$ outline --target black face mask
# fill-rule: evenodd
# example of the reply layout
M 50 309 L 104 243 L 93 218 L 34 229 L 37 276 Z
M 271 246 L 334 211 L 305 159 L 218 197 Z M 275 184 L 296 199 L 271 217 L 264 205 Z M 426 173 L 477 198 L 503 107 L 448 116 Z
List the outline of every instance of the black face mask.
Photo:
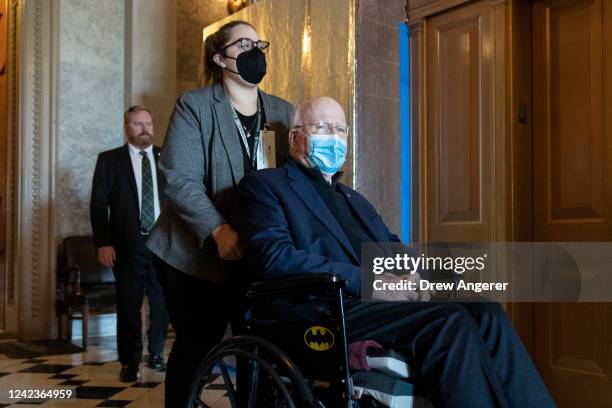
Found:
M 253 84 L 259 84 L 266 74 L 267 70 L 265 55 L 259 48 L 256 47 L 251 50 L 239 54 L 237 58 L 226 56 L 228 58 L 235 59 L 238 72 L 225 68 L 232 72 L 238 74 L 246 81 Z

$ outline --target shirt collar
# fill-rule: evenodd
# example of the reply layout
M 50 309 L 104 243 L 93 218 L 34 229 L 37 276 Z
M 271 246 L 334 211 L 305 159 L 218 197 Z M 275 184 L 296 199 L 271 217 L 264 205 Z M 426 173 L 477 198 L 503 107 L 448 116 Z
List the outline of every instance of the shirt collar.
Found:
M 153 157 L 153 146 L 152 144 L 146 148 L 145 149 L 141 149 L 129 143 L 128 144 L 130 154 L 137 156 L 140 156 L 140 152 L 143 151 L 147 152 L 148 156 Z

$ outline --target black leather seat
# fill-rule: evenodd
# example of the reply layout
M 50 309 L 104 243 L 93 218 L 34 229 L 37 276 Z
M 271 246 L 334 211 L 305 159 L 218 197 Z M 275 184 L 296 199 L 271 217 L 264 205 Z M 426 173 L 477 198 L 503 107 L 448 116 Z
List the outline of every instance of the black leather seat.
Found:
M 83 348 L 87 348 L 87 339 L 88 335 L 87 322 L 90 313 L 115 313 L 115 281 L 112 269 L 101 264 L 97 259 L 97 252 L 92 236 L 71 236 L 64 239 L 62 253 L 60 257 L 60 265 L 58 277 L 58 313 L 67 315 L 67 339 L 72 340 L 72 321 L 76 319 L 82 319 L 83 343 Z

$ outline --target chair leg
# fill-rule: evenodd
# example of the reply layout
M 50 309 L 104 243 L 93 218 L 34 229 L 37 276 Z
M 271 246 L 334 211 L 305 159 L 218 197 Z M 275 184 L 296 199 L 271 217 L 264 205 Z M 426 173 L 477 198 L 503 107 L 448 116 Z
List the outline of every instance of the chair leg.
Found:
M 57 339 L 59 340 L 63 340 L 64 334 L 64 315 L 63 313 L 59 313 L 58 316 L 58 324 Z
M 83 305 L 82 314 L 82 343 L 83 349 L 87 350 L 88 334 L 88 322 L 89 308 L 88 303 L 84 303 Z
M 66 334 L 68 342 L 72 342 L 72 332 L 73 314 L 72 316 L 73 310 L 69 307 L 67 311 L 67 327 Z

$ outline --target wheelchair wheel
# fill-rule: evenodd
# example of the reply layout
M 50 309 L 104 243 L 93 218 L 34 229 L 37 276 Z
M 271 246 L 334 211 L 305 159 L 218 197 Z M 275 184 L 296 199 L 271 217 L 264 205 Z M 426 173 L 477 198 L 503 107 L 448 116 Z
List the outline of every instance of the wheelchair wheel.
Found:
M 237 336 L 225 340 L 210 351 L 206 358 L 200 366 L 191 387 L 189 407 L 211 408 L 215 406 L 238 408 L 274 408 L 323 407 L 315 399 L 306 381 L 291 359 L 280 349 L 266 340 L 251 336 Z M 232 366 L 236 368 L 234 377 L 231 373 Z

